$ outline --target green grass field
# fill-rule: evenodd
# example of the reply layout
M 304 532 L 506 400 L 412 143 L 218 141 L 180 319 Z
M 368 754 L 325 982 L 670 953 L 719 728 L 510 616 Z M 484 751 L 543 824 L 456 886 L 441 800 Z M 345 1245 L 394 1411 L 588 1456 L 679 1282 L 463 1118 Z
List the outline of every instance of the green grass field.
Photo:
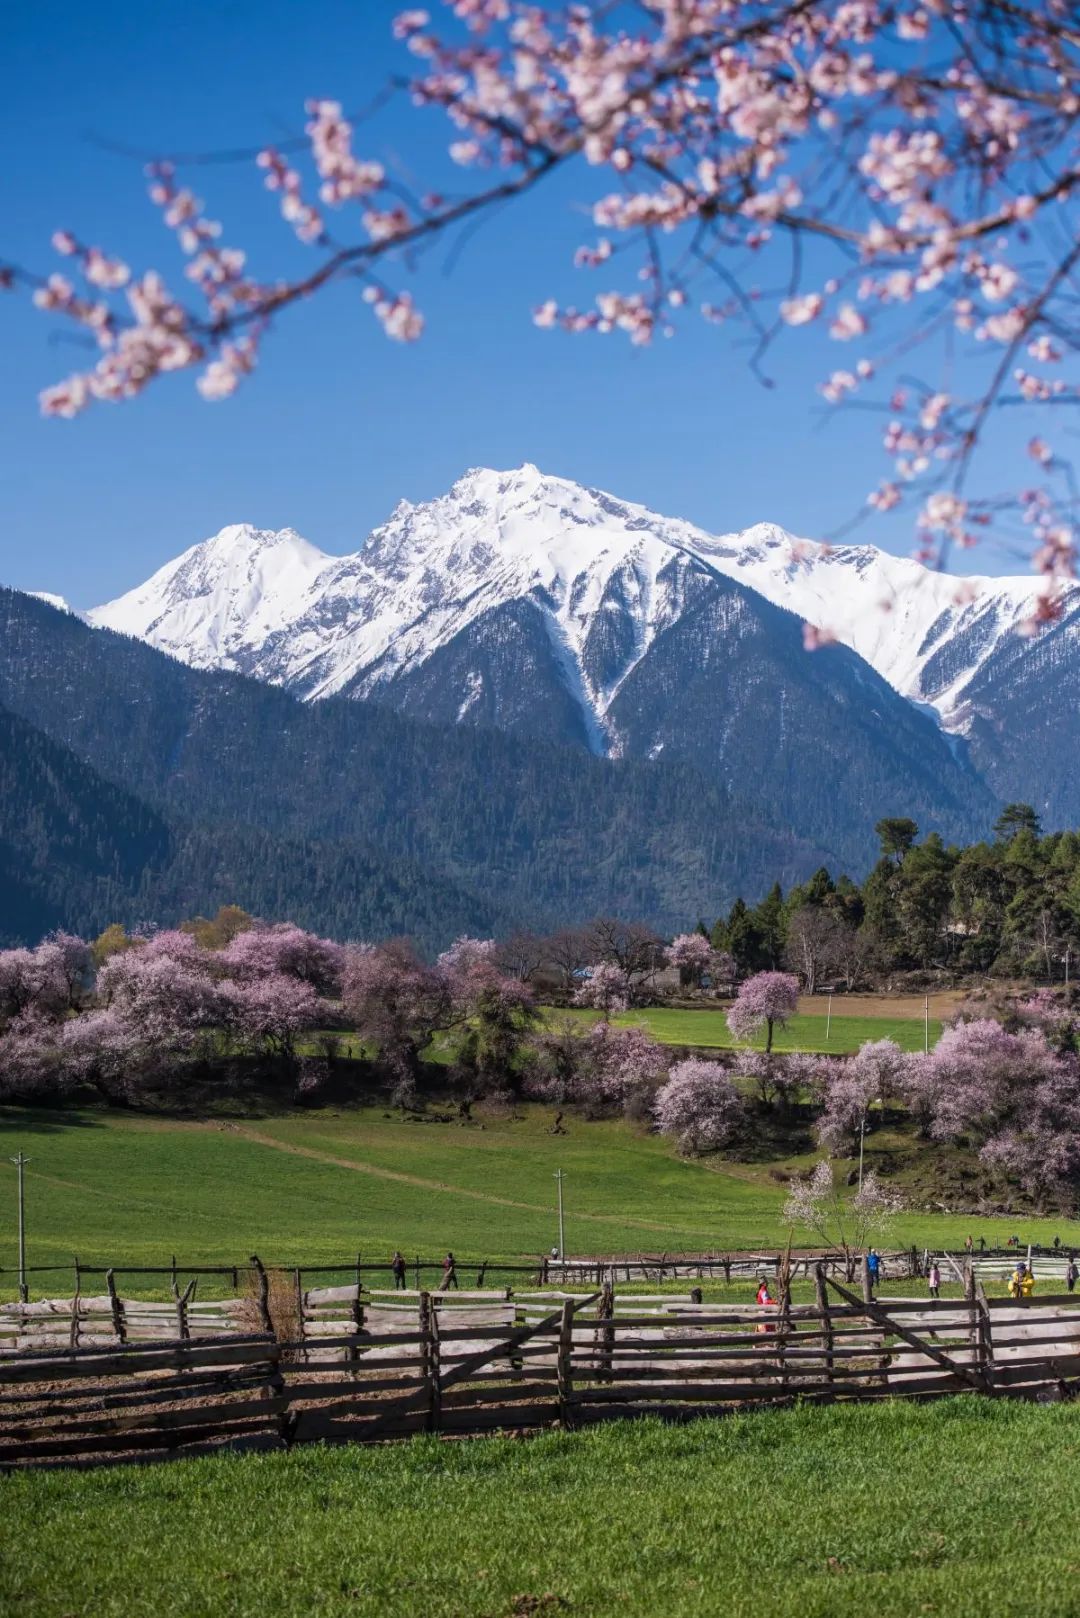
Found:
M 427 1439 L 383 1448 L 303 1449 L 284 1455 L 217 1458 L 87 1473 L 37 1473 L 0 1477 L 0 1610 L 36 1618 L 137 1618 L 156 1611 L 183 1618 L 615 1618 L 909 1618 L 923 1613 L 955 1618 L 1070 1618 L 1080 1609 L 1080 1556 L 1073 1537 L 1080 1510 L 1080 1408 L 1015 1404 L 971 1398 L 932 1404 L 803 1408 L 665 1428 L 650 1422 L 613 1424 L 590 1432 L 455 1443 Z
M 906 1051 L 922 1051 L 925 1037 L 923 1020 L 905 1016 L 868 1016 L 834 1015 L 829 1021 L 824 1014 L 799 1012 L 785 1028 L 776 1030 L 773 1048 L 779 1052 L 800 1051 L 851 1054 L 867 1041 L 890 1038 Z M 703 1048 L 732 1049 L 738 1046 L 728 1031 L 724 1009 L 681 1010 L 662 1006 L 615 1014 L 611 1020 L 618 1027 L 634 1024 L 647 1027 L 658 1040 L 666 1044 L 699 1046 Z M 600 1013 L 575 1009 L 568 1012 L 548 1009 L 545 1016 L 550 1021 L 569 1016 L 588 1022 L 596 1021 Z M 929 1019 L 929 1042 L 932 1049 L 941 1035 L 942 1023 L 938 1018 Z M 745 1048 L 764 1049 L 764 1036 Z
M 551 1135 L 552 1109 L 533 1105 L 516 1116 L 481 1114 L 477 1125 L 404 1122 L 375 1107 L 196 1122 L 105 1111 L 50 1113 L 0 1109 L 0 1288 L 10 1294 L 15 1259 L 15 1172 L 7 1159 L 21 1147 L 31 1159 L 25 1176 L 30 1264 L 67 1263 L 74 1252 L 87 1264 L 161 1264 L 175 1252 L 182 1263 L 234 1263 L 255 1252 L 268 1263 L 307 1264 L 385 1258 L 394 1247 L 431 1258 L 451 1246 L 464 1259 L 506 1259 L 545 1252 L 556 1238 L 554 1170 L 565 1170 L 567 1251 L 580 1254 L 728 1249 L 780 1244 L 787 1238 L 780 1216 L 786 1190 L 770 1171 L 806 1169 L 817 1154 L 770 1163 L 679 1160 L 666 1140 L 616 1120 L 589 1122 L 570 1114 L 565 1136 Z M 895 1223 L 897 1244 L 960 1244 L 969 1230 L 994 1246 L 1016 1227 L 1024 1240 L 1080 1243 L 1080 1224 L 1027 1218 L 977 1221 L 913 1209 Z M 71 1276 L 34 1282 L 34 1294 L 70 1295 Z M 872 1164 L 880 1137 L 870 1136 L 867 1161 Z

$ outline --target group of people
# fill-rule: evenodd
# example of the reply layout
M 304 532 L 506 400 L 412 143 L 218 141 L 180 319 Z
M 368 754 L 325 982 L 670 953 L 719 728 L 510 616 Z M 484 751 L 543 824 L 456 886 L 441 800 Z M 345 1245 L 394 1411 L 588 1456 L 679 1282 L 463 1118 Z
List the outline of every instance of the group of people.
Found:
M 456 1272 L 456 1261 L 452 1251 L 448 1251 L 443 1262 L 440 1290 L 460 1289 Z M 400 1250 L 395 1250 L 391 1260 L 391 1270 L 394 1280 L 395 1290 L 406 1290 L 406 1262 Z
M 1030 1299 L 1035 1288 L 1035 1277 L 1031 1264 L 1019 1259 L 1008 1281 L 1008 1295 L 1015 1299 Z M 872 1296 L 881 1279 L 881 1259 L 873 1248 L 866 1254 L 865 1267 L 869 1291 Z M 926 1272 L 929 1297 L 936 1300 L 940 1298 L 942 1281 L 940 1265 L 936 1259 L 932 1259 Z M 1080 1273 L 1074 1253 L 1070 1253 L 1064 1275 L 1067 1290 L 1071 1293 L 1075 1290 Z M 772 1308 L 776 1306 L 766 1278 L 761 1276 L 757 1290 L 756 1301 L 759 1306 Z M 757 1328 L 760 1332 L 776 1329 L 769 1324 Z M 968 1251 L 971 1251 L 971 1238 L 968 1237 Z M 1060 1248 L 1060 1241 L 1055 1244 Z
M 1028 1299 L 1033 1295 L 1035 1287 L 1035 1276 L 1031 1264 L 1019 1259 L 1008 1281 L 1008 1295 L 1015 1300 Z M 940 1298 L 941 1270 L 937 1261 L 932 1259 L 927 1272 L 928 1293 L 932 1299 Z M 1065 1284 L 1069 1293 L 1074 1291 L 1080 1274 L 1075 1255 L 1070 1253 L 1064 1273 Z
M 1031 1264 L 1019 1259 L 1008 1283 L 1009 1296 L 1018 1299 L 1030 1298 L 1034 1292 L 1035 1278 Z M 881 1279 L 881 1260 L 875 1249 L 869 1248 L 865 1259 L 866 1275 L 869 1291 L 872 1297 Z M 447 1251 L 443 1263 L 440 1290 L 459 1289 L 453 1251 Z M 391 1269 L 396 1290 L 406 1290 L 406 1262 L 400 1250 L 395 1250 L 391 1260 Z M 926 1272 L 929 1298 L 939 1299 L 941 1286 L 941 1271 L 937 1259 L 932 1259 Z M 1065 1272 L 1066 1290 L 1073 1293 L 1080 1275 L 1075 1254 L 1070 1252 Z M 775 1307 L 776 1301 L 770 1293 L 767 1279 L 762 1276 L 758 1287 L 756 1301 L 759 1306 Z M 970 1235 L 966 1238 L 965 1247 L 968 1253 L 973 1252 L 973 1241 Z M 1060 1238 L 1054 1238 L 1054 1249 L 1061 1249 Z M 1008 1246 L 1018 1245 L 1018 1238 L 1010 1238 Z M 776 1329 L 769 1324 L 757 1329 L 767 1331 Z M 984 1239 L 979 1237 L 980 1252 L 985 1246 Z M 553 1246 L 552 1253 L 556 1257 L 559 1250 Z

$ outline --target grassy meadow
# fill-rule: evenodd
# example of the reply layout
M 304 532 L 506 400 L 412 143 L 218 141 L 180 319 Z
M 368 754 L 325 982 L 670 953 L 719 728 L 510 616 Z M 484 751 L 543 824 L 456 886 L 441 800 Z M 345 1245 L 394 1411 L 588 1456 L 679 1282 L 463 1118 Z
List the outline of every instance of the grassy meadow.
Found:
M 306 1264 L 383 1259 L 395 1248 L 432 1258 L 451 1246 L 462 1259 L 508 1259 L 545 1252 L 557 1238 L 554 1170 L 565 1171 L 566 1241 L 571 1254 L 729 1249 L 782 1244 L 784 1185 L 778 1175 L 808 1169 L 818 1153 L 746 1163 L 721 1159 L 680 1160 L 666 1140 L 619 1120 L 589 1121 L 568 1113 L 565 1135 L 551 1135 L 552 1108 L 525 1105 L 512 1114 L 479 1111 L 475 1123 L 410 1122 L 374 1106 L 192 1121 L 105 1110 L 53 1112 L 0 1109 L 0 1287 L 10 1296 L 15 1260 L 15 1172 L 7 1159 L 20 1148 L 27 1153 L 26 1194 L 29 1264 L 67 1264 L 74 1252 L 85 1265 L 169 1263 L 236 1263 L 256 1251 L 267 1263 Z M 1025 1241 L 1061 1239 L 1080 1246 L 1080 1224 L 1023 1217 L 981 1221 L 927 1211 L 922 1191 L 895 1226 L 896 1243 L 959 1246 L 969 1231 L 995 1246 L 1016 1228 Z M 70 1272 L 33 1282 L 34 1294 L 70 1295 Z M 884 1129 L 867 1138 L 867 1164 L 898 1145 Z
M 801 1051 L 841 1055 L 854 1053 L 866 1041 L 891 1038 L 905 1051 L 922 1051 L 927 1036 L 931 1047 L 938 1042 L 945 1019 L 964 996 L 950 990 L 929 997 L 929 1017 L 925 1025 L 923 996 L 863 995 L 833 995 L 831 1009 L 828 995 L 800 996 L 797 1013 L 785 1028 L 775 1030 L 774 1049 L 779 1052 Z M 654 1006 L 615 1014 L 610 1019 L 615 1026 L 644 1026 L 663 1044 L 721 1050 L 764 1048 L 764 1035 L 740 1047 L 731 1035 L 726 1023 L 727 1002 L 695 1007 Z M 544 1006 L 541 1019 L 548 1027 L 567 1018 L 586 1026 L 598 1021 L 601 1013 L 590 1009 Z M 449 1062 L 457 1045 L 454 1035 L 437 1036 L 424 1054 L 429 1061 Z M 353 1057 L 366 1054 L 363 1044 L 356 1036 L 342 1038 L 342 1048 Z
M 899 1014 L 880 1016 L 840 1010 L 835 1002 L 831 1018 L 827 1015 L 825 999 L 816 999 L 811 1009 L 807 1009 L 805 996 L 798 1011 L 785 1028 L 776 1029 L 772 1048 L 777 1052 L 854 1053 L 864 1042 L 890 1038 L 906 1051 L 922 1051 L 926 1034 L 920 1000 L 918 1018 Z M 644 1025 L 660 1043 L 729 1050 L 739 1048 L 727 1026 L 724 1008 L 686 1009 L 654 1007 L 614 1014 L 611 1020 L 615 1026 Z M 574 1009 L 567 1011 L 549 1009 L 545 1015 L 550 1022 L 568 1016 L 587 1022 L 598 1021 L 599 1012 Z M 931 1049 L 941 1035 L 941 1016 L 930 1016 L 928 1033 Z M 740 1048 L 764 1049 L 763 1036 Z M 858 1003 L 855 997 L 846 997 L 846 1004 Z
M 924 1405 L 805 1407 L 663 1428 L 651 1421 L 613 1424 L 586 1432 L 453 1443 L 427 1439 L 383 1447 L 309 1448 L 281 1454 L 189 1460 L 158 1467 L 0 1476 L 0 1610 L 41 1618 L 127 1618 L 166 1609 L 172 1618 L 366 1618 L 741 1618 L 911 1618 L 912 1613 L 957 1618 L 1068 1618 L 1078 1611 L 1075 1523 L 1080 1515 L 1080 1407 L 1013 1404 L 971 1397 Z

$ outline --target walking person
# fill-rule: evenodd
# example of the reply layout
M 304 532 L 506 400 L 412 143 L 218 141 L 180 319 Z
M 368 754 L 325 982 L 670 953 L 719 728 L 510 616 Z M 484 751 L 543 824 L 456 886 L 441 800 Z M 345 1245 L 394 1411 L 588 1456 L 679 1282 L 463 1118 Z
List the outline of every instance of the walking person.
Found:
M 935 1258 L 931 1263 L 928 1274 L 928 1288 L 930 1299 L 939 1299 L 940 1294 L 941 1276 L 939 1266 Z
M 406 1290 L 406 1264 L 402 1254 L 399 1250 L 395 1250 L 391 1262 L 391 1268 L 394 1281 L 395 1290 Z
M 973 1238 L 969 1233 L 965 1240 L 965 1252 L 970 1256 L 973 1251 Z
M 776 1304 L 770 1293 L 767 1278 L 761 1276 L 755 1300 L 760 1307 L 772 1309 Z M 773 1333 L 777 1329 L 772 1321 L 760 1324 L 755 1328 L 757 1333 Z
M 443 1264 L 443 1277 L 441 1290 L 460 1289 L 456 1273 L 456 1263 L 452 1251 L 448 1251 Z
M 879 1284 L 880 1272 L 880 1257 L 872 1247 L 867 1253 L 867 1272 L 870 1290 L 872 1295 Z
M 1026 1272 L 1026 1267 L 1023 1261 L 1018 1261 L 1010 1278 L 1008 1286 L 1009 1297 L 1017 1300 L 1021 1299 L 1024 1280 Z
M 1074 1253 L 1070 1253 L 1065 1272 L 1065 1279 L 1068 1292 L 1073 1293 L 1080 1271 L 1078 1271 Z

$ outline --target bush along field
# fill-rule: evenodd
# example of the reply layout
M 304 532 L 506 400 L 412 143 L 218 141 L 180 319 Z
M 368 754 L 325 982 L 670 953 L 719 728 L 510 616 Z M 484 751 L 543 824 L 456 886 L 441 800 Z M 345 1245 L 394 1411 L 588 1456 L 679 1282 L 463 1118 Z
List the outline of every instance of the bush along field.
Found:
M 83 1473 L 28 1473 L 0 1478 L 0 1608 L 46 1618 L 86 1612 L 117 1618 L 163 1606 L 173 1618 L 388 1614 L 401 1618 L 755 1618 L 907 1618 L 923 1612 L 957 1618 L 1063 1618 L 1076 1612 L 1077 1562 L 1068 1527 L 1080 1516 L 1080 1409 L 969 1398 L 924 1405 L 807 1407 L 663 1427 L 649 1420 L 536 1437 L 453 1443 L 424 1439 L 387 1447 L 308 1448 L 277 1455 L 214 1458 Z

